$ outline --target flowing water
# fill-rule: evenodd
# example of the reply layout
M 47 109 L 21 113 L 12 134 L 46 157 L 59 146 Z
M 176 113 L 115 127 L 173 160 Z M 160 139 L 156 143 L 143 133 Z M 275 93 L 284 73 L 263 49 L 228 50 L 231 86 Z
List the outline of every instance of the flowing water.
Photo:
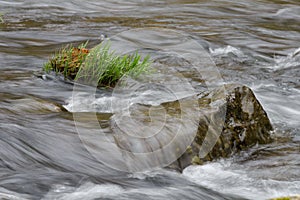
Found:
M 139 1 L 135 0 L 125 1 L 108 0 L 103 2 L 94 0 L 80 1 L 35 0 L 21 1 L 0 0 L 0 10 L 4 22 L 0 24 L 0 171 L 0 199 L 179 199 L 266 199 L 277 196 L 299 194 L 300 190 L 300 29 L 300 2 L 296 0 L 242 0 L 238 1 L 226 0 L 201 0 Z M 98 44 L 104 36 L 109 37 L 136 28 L 144 28 L 144 39 L 139 33 L 131 32 L 124 40 L 130 44 L 151 43 L 163 47 L 176 41 L 172 35 L 172 31 L 183 33 L 199 43 L 212 58 L 224 82 L 231 83 L 241 83 L 251 87 L 267 112 L 275 129 L 277 140 L 269 145 L 258 145 L 237 155 L 200 166 L 192 166 L 185 169 L 182 174 L 166 169 L 160 169 L 136 173 L 121 172 L 103 164 L 93 157 L 82 144 L 71 113 L 61 111 L 59 104 L 72 111 L 88 111 L 91 104 L 95 105 L 98 112 L 109 113 L 109 103 L 111 98 L 106 91 L 98 91 L 99 96 L 92 102 L 77 97 L 77 102 L 71 102 L 73 84 L 56 76 L 39 76 L 43 64 L 55 50 L 68 43 L 76 44 L 89 40 L 91 46 Z M 152 104 L 167 97 L 156 88 L 147 88 L 146 92 L 136 94 L 136 101 Z M 201 85 L 191 71 L 182 64 L 178 67 L 181 74 L 190 76 L 195 87 L 201 90 Z M 183 63 L 183 61 L 174 61 L 152 49 L 150 53 L 159 58 L 161 70 L 166 62 Z M 104 114 L 100 116 L 104 120 L 110 117 Z M 164 30 L 168 29 L 172 30 L 169 36 Z M 150 32 L 154 26 L 156 33 Z

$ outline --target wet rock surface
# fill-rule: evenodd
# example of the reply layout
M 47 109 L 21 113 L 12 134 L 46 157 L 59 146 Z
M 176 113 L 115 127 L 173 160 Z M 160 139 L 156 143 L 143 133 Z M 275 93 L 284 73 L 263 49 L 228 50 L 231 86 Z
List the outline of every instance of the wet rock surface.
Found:
M 109 120 L 109 127 L 112 137 L 111 141 L 117 145 L 119 149 L 123 151 L 122 157 L 128 157 L 127 163 L 134 163 L 134 167 L 141 170 L 156 167 L 164 166 L 181 171 L 189 165 L 197 165 L 220 158 L 226 158 L 240 151 L 245 150 L 257 144 L 266 144 L 272 142 L 272 126 L 266 113 L 250 88 L 246 86 L 235 84 L 228 84 L 209 92 L 188 97 L 174 101 L 165 102 L 155 106 L 142 104 L 132 104 L 127 112 L 115 113 Z M 135 159 L 143 160 L 143 163 L 139 166 Z
M 248 148 L 257 144 L 265 144 L 271 142 L 272 140 L 271 136 L 272 126 L 265 111 L 255 96 L 250 88 L 241 85 L 231 84 L 215 90 L 205 96 L 198 99 L 200 111 L 201 112 L 197 135 L 192 143 L 181 157 L 169 167 L 174 168 L 178 170 L 182 170 L 186 167 L 193 164 L 201 164 L 207 161 L 211 161 L 218 158 L 227 157 L 235 153 Z

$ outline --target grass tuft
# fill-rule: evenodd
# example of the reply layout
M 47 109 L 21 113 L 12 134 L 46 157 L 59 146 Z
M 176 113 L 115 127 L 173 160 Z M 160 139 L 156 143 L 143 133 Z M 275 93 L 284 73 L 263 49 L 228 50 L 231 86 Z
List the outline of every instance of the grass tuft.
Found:
M 87 43 L 74 47 L 69 45 L 61 49 L 46 63 L 44 65 L 43 69 L 47 72 L 54 71 L 62 74 L 67 78 L 74 80 L 77 80 L 86 84 L 100 87 L 105 86 L 110 87 L 114 87 L 116 84 L 123 76 L 128 75 L 135 79 L 141 74 L 149 71 L 150 61 L 150 57 L 146 56 L 144 59 L 136 52 L 132 55 L 116 55 L 115 52 L 110 50 L 110 44 L 108 43 L 99 45 L 90 50 L 86 48 Z

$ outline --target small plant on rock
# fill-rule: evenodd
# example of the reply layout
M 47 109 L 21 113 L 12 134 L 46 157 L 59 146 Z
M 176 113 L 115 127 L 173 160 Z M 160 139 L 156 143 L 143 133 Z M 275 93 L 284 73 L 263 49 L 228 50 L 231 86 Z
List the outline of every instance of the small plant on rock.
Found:
M 143 59 L 136 51 L 133 55 L 116 55 L 114 51 L 110 51 L 110 43 L 97 45 L 97 46 L 90 50 L 86 48 L 87 43 L 79 45 L 80 46 L 76 47 L 69 45 L 63 48 L 57 52 L 55 54 L 48 62 L 44 64 L 44 71 L 48 72 L 53 71 L 57 73 L 61 73 L 67 78 L 73 80 L 83 80 L 85 84 L 101 86 L 114 87 L 116 84 L 123 76 L 128 75 L 134 78 L 139 76 L 141 74 L 149 71 L 150 62 L 150 58 L 151 57 L 147 56 Z

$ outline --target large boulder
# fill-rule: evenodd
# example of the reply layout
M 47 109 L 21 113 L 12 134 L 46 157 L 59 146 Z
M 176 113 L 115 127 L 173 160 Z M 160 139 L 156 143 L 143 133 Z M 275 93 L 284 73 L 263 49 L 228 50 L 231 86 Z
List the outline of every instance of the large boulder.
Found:
M 272 127 L 267 115 L 253 93 L 250 88 L 240 85 L 231 85 L 224 86 L 209 92 L 205 92 L 172 101 L 162 103 L 158 105 L 150 105 L 137 103 L 129 104 L 129 107 L 123 110 L 119 109 L 111 116 L 103 131 L 107 140 L 103 140 L 102 136 L 97 139 L 93 130 L 90 135 L 85 136 L 81 135 L 81 139 L 86 140 L 86 144 L 91 145 L 91 149 L 94 151 L 96 145 L 100 146 L 98 154 L 102 160 L 122 170 L 135 171 L 148 170 L 157 167 L 166 166 L 180 171 L 190 165 L 199 164 L 216 159 L 230 156 L 235 153 L 248 148 L 257 144 L 264 144 L 272 141 L 271 135 Z M 117 109 L 119 104 L 124 107 L 123 101 L 118 101 L 115 105 Z M 111 145 L 103 148 L 109 140 Z M 95 123 L 99 126 L 98 122 Z
M 228 157 L 234 153 L 248 148 L 254 145 L 268 143 L 272 141 L 271 135 L 272 127 L 267 115 L 263 108 L 250 88 L 242 85 L 230 84 L 215 90 L 206 95 L 202 96 L 198 99 L 201 114 L 197 134 L 194 140 L 183 155 L 175 162 L 169 166 L 169 167 L 181 170 L 190 165 L 201 164 L 208 161 L 223 157 Z

